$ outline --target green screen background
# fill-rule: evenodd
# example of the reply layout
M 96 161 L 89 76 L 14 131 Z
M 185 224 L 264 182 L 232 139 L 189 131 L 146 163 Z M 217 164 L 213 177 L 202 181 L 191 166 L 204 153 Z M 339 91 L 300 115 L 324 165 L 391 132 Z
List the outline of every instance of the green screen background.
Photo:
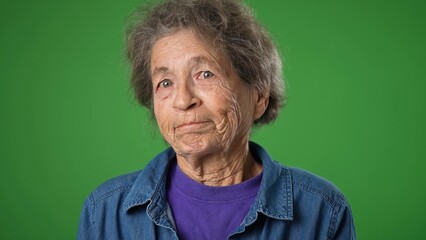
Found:
M 359 239 L 420 239 L 425 236 L 426 194 L 425 179 L 426 65 L 426 1 L 401 1 L 252 1 L 248 4 L 254 7 L 257 16 L 273 35 L 283 56 L 289 98 L 288 105 L 274 124 L 254 131 L 253 139 L 263 145 L 274 158 L 287 165 L 301 167 L 331 180 L 345 193 L 352 207 Z M 99 1 L 75 0 L 71 1 L 34 0 L 30 1 L 0 1 L 0 14 L 1 33 L 0 42 L 0 183 L 1 188 L 0 239 L 75 239 L 80 211 L 86 195 L 100 183 L 114 176 L 140 169 L 165 146 L 146 112 L 137 105 L 128 86 L 128 69 L 123 56 L 123 27 L 127 17 L 141 2 L 136 0 L 118 1 L 107 0 Z

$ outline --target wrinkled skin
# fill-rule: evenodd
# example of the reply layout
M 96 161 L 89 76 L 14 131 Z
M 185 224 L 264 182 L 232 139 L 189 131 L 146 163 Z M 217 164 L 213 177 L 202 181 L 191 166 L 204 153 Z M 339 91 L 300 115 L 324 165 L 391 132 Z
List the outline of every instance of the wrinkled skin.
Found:
M 161 134 L 176 152 L 179 167 L 189 176 L 196 180 L 209 185 L 228 185 L 240 182 L 257 174 L 261 171 L 261 166 L 254 161 L 248 150 L 249 133 L 254 120 L 260 117 L 264 112 L 267 106 L 267 94 L 262 95 L 239 79 L 226 59 L 223 54 L 215 51 L 202 41 L 190 30 L 181 30 L 156 41 L 153 47 L 151 62 L 151 68 L 153 87 L 154 112 Z

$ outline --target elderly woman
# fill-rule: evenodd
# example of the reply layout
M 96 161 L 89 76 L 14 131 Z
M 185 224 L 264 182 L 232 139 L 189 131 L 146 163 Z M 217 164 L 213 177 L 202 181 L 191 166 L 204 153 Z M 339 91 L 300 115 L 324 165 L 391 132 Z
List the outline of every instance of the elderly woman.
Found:
M 86 200 L 81 219 L 78 235 L 78 239 L 355 239 L 354 226 L 349 206 L 343 195 L 329 182 L 304 171 L 285 167 L 274 161 L 261 146 L 249 141 L 250 131 L 253 126 L 270 123 L 276 118 L 284 98 L 280 59 L 276 48 L 268 35 L 245 6 L 240 1 L 222 0 L 169 0 L 138 13 L 139 19 L 128 34 L 128 55 L 133 69 L 131 82 L 140 103 L 152 111 L 163 137 L 172 146 L 153 159 L 144 170 L 116 178 L 101 185 Z

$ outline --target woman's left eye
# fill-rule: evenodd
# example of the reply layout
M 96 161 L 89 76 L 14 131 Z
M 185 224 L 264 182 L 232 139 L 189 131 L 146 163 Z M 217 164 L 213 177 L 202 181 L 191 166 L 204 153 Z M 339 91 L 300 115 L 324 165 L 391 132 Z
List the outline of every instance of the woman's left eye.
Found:
M 208 79 L 213 77 L 215 75 L 210 71 L 202 71 L 199 76 L 199 78 L 204 79 Z

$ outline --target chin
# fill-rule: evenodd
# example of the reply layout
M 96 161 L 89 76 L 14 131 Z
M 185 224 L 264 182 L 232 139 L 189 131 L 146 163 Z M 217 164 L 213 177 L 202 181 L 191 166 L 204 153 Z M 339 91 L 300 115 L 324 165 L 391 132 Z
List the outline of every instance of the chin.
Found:
M 221 145 L 216 141 L 212 141 L 212 139 L 211 139 L 190 138 L 192 139 L 180 139 L 172 143 L 171 144 L 176 153 L 180 155 L 193 155 L 193 156 L 210 154 L 218 151 Z

